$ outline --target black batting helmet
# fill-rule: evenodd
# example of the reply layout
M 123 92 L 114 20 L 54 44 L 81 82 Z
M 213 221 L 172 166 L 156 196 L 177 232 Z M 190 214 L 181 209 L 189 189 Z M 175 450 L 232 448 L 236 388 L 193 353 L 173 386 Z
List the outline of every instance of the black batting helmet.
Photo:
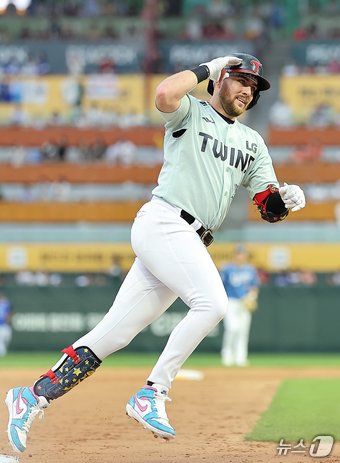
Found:
M 263 67 L 261 62 L 254 56 L 249 54 L 243 53 L 233 53 L 230 55 L 242 59 L 242 61 L 239 65 L 233 66 L 227 66 L 222 70 L 221 77 L 222 79 L 226 72 L 236 74 L 242 74 L 249 75 L 249 77 L 256 77 L 257 83 L 257 88 L 253 95 L 253 99 L 249 105 L 247 109 L 249 109 L 256 105 L 259 99 L 260 95 L 260 91 L 264 91 L 270 89 L 270 84 L 268 80 L 263 77 Z M 214 90 L 214 82 L 211 80 L 209 80 L 207 91 L 212 95 Z

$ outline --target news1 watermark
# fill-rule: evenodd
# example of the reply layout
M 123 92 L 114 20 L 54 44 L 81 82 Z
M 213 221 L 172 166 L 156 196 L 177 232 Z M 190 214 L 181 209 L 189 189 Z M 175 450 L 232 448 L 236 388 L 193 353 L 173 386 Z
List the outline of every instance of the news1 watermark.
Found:
M 319 458 L 326 457 L 330 455 L 334 445 L 334 437 L 330 435 L 321 435 L 314 437 L 310 444 L 305 443 L 303 437 L 295 444 L 290 443 L 286 442 L 284 438 L 281 439 L 277 448 L 277 455 L 281 456 L 285 456 L 289 454 L 302 455 L 308 455 L 312 457 Z

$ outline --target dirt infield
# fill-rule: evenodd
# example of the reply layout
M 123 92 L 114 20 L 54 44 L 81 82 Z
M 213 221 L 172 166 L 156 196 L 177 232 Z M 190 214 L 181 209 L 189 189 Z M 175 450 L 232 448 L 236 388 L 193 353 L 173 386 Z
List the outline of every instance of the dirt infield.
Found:
M 340 369 L 262 369 L 258 368 L 230 369 L 204 369 L 204 381 L 176 381 L 171 392 L 172 402 L 167 407 L 168 414 L 177 432 L 176 439 L 168 443 L 154 437 L 134 421 L 125 417 L 125 402 L 143 383 L 149 371 L 145 369 L 100 368 L 94 375 L 64 397 L 53 403 L 46 413 L 43 421 L 38 420 L 32 425 L 28 448 L 25 453 L 19 456 L 21 463 L 190 463 L 278 463 L 315 461 L 340 462 L 340 445 L 336 444 L 330 457 L 323 459 L 296 455 L 278 456 L 275 443 L 248 442 L 244 440 L 245 434 L 250 431 L 261 414 L 269 404 L 281 380 L 285 378 L 308 377 L 340 377 Z M 31 384 L 33 379 L 40 375 L 42 371 L 0 369 L 0 393 L 3 399 L 8 388 L 19 385 Z M 12 454 L 5 434 L 1 431 L 0 454 Z M 0 429 L 5 430 L 7 423 L 7 409 L 1 404 Z

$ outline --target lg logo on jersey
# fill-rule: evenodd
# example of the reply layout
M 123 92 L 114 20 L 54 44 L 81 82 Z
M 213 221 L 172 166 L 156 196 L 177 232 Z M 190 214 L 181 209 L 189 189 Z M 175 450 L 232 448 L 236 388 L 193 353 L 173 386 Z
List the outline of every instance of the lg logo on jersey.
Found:
M 240 166 L 242 171 L 244 172 L 248 169 L 249 165 L 256 159 L 247 152 L 246 151 L 245 156 L 242 151 L 233 147 L 229 147 L 225 145 L 220 141 L 214 138 L 210 135 L 203 132 L 199 132 L 199 136 L 204 138 L 202 140 L 201 150 L 202 154 L 206 152 L 208 145 L 211 150 L 215 158 L 220 158 L 223 162 L 229 159 L 229 165 L 237 168 Z M 257 151 L 257 145 L 254 143 L 250 144 L 247 140 L 246 145 L 246 149 L 254 153 L 258 152 Z
M 257 144 L 254 143 L 250 144 L 247 140 L 246 142 L 246 149 L 253 152 L 254 153 L 258 152 L 257 151 Z

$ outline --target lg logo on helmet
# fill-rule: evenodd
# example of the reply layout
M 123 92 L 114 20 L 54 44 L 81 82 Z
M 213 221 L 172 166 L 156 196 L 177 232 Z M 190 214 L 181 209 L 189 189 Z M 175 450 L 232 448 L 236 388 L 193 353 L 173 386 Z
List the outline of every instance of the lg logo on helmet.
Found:
M 262 63 L 257 60 L 254 60 L 254 59 L 250 61 L 250 63 L 252 66 L 253 70 L 255 74 L 258 74 L 259 68 L 262 67 Z

